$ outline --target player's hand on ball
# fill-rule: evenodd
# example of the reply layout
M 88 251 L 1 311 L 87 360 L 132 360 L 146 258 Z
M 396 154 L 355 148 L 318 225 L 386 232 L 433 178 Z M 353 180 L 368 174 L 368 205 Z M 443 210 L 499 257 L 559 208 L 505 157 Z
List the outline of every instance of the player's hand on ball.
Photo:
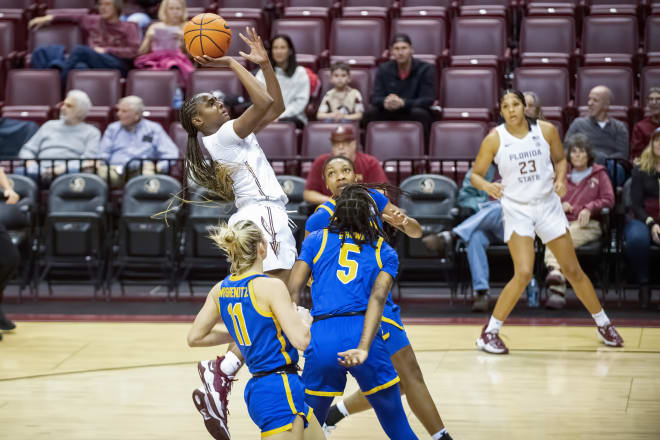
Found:
M 240 38 L 247 44 L 250 49 L 249 55 L 242 51 L 238 52 L 242 57 L 251 62 L 257 64 L 261 64 L 269 62 L 268 54 L 259 35 L 257 34 L 255 29 L 253 28 L 246 27 L 246 31 L 247 37 L 241 33 L 239 33 Z
M 554 190 L 559 196 L 560 197 L 564 197 L 564 196 L 566 193 L 566 188 L 564 182 L 556 181 L 555 180 L 554 186 Z
M 342 366 L 347 367 L 351 367 L 355 366 L 360 365 L 365 362 L 368 356 L 368 351 L 361 349 L 351 349 L 344 352 L 339 352 L 338 355 L 339 356 L 338 361 Z
M 205 67 L 229 67 L 232 60 L 232 58 L 227 56 L 216 58 L 209 57 L 207 54 L 202 56 L 198 56 L 194 58 L 196 62 L 200 64 L 200 66 Z
M 494 199 L 499 199 L 502 197 L 503 191 L 503 185 L 500 183 L 496 182 L 492 182 L 486 187 L 486 191 L 489 196 Z

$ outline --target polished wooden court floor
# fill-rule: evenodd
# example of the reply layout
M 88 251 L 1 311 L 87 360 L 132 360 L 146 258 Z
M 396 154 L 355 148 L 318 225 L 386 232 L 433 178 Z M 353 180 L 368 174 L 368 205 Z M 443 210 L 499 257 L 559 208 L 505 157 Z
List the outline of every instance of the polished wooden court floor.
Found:
M 446 425 L 456 440 L 539 439 L 660 439 L 660 328 L 618 328 L 626 341 L 626 349 L 611 349 L 598 344 L 594 327 L 544 326 L 504 326 L 502 334 L 512 352 L 507 356 L 492 356 L 472 348 L 480 329 L 476 326 L 444 325 L 411 325 L 407 327 L 427 382 Z M 61 439 L 210 439 L 191 401 L 191 391 L 199 385 L 195 362 L 225 350 L 188 348 L 184 342 L 188 324 L 160 323 L 87 323 L 19 322 L 16 332 L 5 333 L 0 345 L 0 440 Z M 260 434 L 249 418 L 243 399 L 243 389 L 249 373 L 243 368 L 232 392 L 230 406 L 230 427 L 233 439 L 257 439 Z M 330 439 L 385 439 L 372 411 L 344 420 Z M 404 402 L 412 427 L 421 439 L 430 438 Z M 355 390 L 355 383 L 351 380 L 347 390 Z

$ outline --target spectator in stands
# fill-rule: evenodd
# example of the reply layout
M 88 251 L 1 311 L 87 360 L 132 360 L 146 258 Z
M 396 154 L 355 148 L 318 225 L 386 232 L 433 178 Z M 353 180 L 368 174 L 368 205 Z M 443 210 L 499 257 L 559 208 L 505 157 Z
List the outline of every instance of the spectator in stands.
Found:
M 310 79 L 305 68 L 297 64 L 295 49 L 289 35 L 276 35 L 271 39 L 268 51 L 269 57 L 279 83 L 284 100 L 285 110 L 278 120 L 294 122 L 297 128 L 303 128 L 307 121 L 305 110 L 310 98 Z M 265 78 L 260 68 L 255 77 L 265 85 Z
M 593 148 L 596 163 L 605 164 L 605 158 L 611 158 L 628 159 L 629 153 L 628 131 L 624 123 L 608 116 L 609 106 L 613 98 L 611 90 L 604 86 L 596 86 L 589 92 L 588 107 L 588 116 L 575 118 L 565 135 L 566 140 L 575 134 L 582 133 L 587 136 Z M 611 180 L 617 185 L 623 184 L 624 176 L 623 168 L 618 164 L 614 167 L 614 162 L 608 162 L 606 166 Z M 616 176 L 613 175 L 616 168 Z
M 353 161 L 356 177 L 358 183 L 387 183 L 387 178 L 383 169 L 378 159 L 370 155 L 357 151 L 356 137 L 352 125 L 339 125 L 331 134 L 331 141 L 332 145 L 330 154 L 324 154 L 316 158 L 313 163 L 307 179 L 305 189 L 303 195 L 304 200 L 314 205 L 319 205 L 329 200 L 331 196 L 331 194 L 324 181 L 323 172 L 323 165 L 330 156 L 336 156 L 340 155 L 348 158 Z
M 31 121 L 19 120 L 8 118 L 0 117 L 0 157 L 12 157 L 16 156 L 25 142 L 29 139 L 38 131 L 39 127 L 35 122 Z
M 69 71 L 73 69 L 119 69 L 124 76 L 131 67 L 140 45 L 140 41 L 137 25 L 131 22 L 123 22 L 119 20 L 124 0 L 98 0 L 99 15 L 48 15 L 32 19 L 29 23 L 29 28 L 35 29 L 52 23 L 71 22 L 78 23 L 86 35 L 86 45 L 76 45 L 69 55 L 65 55 L 63 46 L 54 45 L 37 48 L 32 55 L 32 66 L 36 68 L 57 68 L 61 70 L 62 82 L 66 85 L 66 79 Z
M 87 94 L 79 90 L 70 90 L 61 106 L 59 119 L 48 121 L 42 125 L 36 133 L 21 149 L 18 156 L 23 159 L 71 159 L 98 158 L 100 154 L 99 145 L 101 134 L 97 127 L 84 122 L 92 104 Z M 63 161 L 42 163 L 39 169 L 42 176 L 54 176 L 65 173 L 67 166 Z M 38 172 L 36 163 L 29 161 L 26 163 L 29 175 L 36 176 Z M 73 172 L 79 171 L 82 164 L 78 161 L 73 161 L 68 162 L 68 171 Z
M 633 217 L 627 221 L 624 227 L 625 253 L 630 263 L 630 270 L 640 287 L 639 294 L 641 307 L 648 307 L 650 299 L 649 278 L 649 250 L 651 243 L 660 244 L 660 128 L 657 128 L 652 134 L 648 145 L 636 161 L 633 170 L 630 191 L 631 208 Z
M 0 222 L 0 330 L 11 330 L 15 328 L 15 324 L 8 319 L 4 314 L 1 307 L 5 287 L 12 277 L 19 263 L 20 256 L 2 222 Z M 11 183 L 5 174 L 2 168 L 0 168 L 0 188 L 3 192 L 3 196 L 8 204 L 14 204 L 18 202 L 19 198 L 18 194 L 14 191 Z M 0 341 L 3 335 L 0 332 Z
M 570 233 L 575 248 L 601 238 L 602 232 L 598 219 L 603 208 L 612 208 L 614 204 L 614 192 L 605 167 L 595 163 L 589 140 L 586 135 L 579 133 L 566 140 L 567 154 L 569 163 L 566 182 L 566 193 L 562 199 L 562 207 L 569 222 Z M 566 280 L 560 269 L 557 261 L 550 249 L 546 248 L 544 261 L 548 271 L 546 283 L 552 293 L 546 302 L 546 307 L 554 309 L 560 309 L 564 307 L 565 301 Z
M 449 256 L 453 253 L 454 243 L 458 237 L 466 243 L 466 253 L 472 278 L 473 298 L 472 312 L 487 312 L 489 308 L 489 268 L 486 250 L 491 243 L 502 243 L 504 239 L 504 231 L 502 221 L 502 208 L 499 200 L 491 201 L 485 191 L 478 190 L 471 184 L 471 171 L 469 171 L 464 178 L 459 194 L 459 206 L 468 212 L 476 212 L 451 230 L 425 236 L 422 241 L 431 250 L 439 252 L 442 256 Z M 495 166 L 491 165 L 485 177 L 489 181 L 493 181 L 495 174 Z
M 361 120 L 364 109 L 362 98 L 360 91 L 349 86 L 351 79 L 349 65 L 343 62 L 336 62 L 331 67 L 331 82 L 334 87 L 327 92 L 322 101 L 316 116 L 317 120 L 323 120 L 327 122 L 340 122 L 344 121 Z
M 150 26 L 145 35 L 138 52 L 139 56 L 134 61 L 135 68 L 159 70 L 177 69 L 179 73 L 179 84 L 184 88 L 190 75 L 194 70 L 193 64 L 183 51 L 183 28 L 186 22 L 186 5 L 184 0 L 164 0 L 159 7 L 158 16 L 160 21 Z
M 630 158 L 634 160 L 640 156 L 642 152 L 648 145 L 651 133 L 657 128 L 660 127 L 660 87 L 651 87 L 647 96 L 648 116 L 640 121 L 633 127 L 632 134 Z
M 523 92 L 526 103 L 524 111 L 525 115 L 532 118 L 544 120 L 541 104 L 541 100 L 535 92 L 529 91 Z
M 393 59 L 379 65 L 376 75 L 374 90 L 371 99 L 371 110 L 364 115 L 363 122 L 365 126 L 372 121 L 420 121 L 424 127 L 425 139 L 427 140 L 433 118 L 430 109 L 435 97 L 435 73 L 431 64 L 413 58 L 413 46 L 408 35 L 400 33 L 394 35 L 391 42 L 390 49 Z
M 118 186 L 123 183 L 121 178 L 124 173 L 129 174 L 140 168 L 136 163 L 134 169 L 124 170 L 132 159 L 177 159 L 179 155 L 179 150 L 160 124 L 143 118 L 144 105 L 142 99 L 136 96 L 128 96 L 121 99 L 118 104 L 117 116 L 118 120 L 109 125 L 103 135 L 100 145 L 101 155 L 110 165 L 110 173 L 112 186 Z M 152 162 L 144 161 L 142 170 L 142 174 L 150 174 L 155 171 L 162 172 L 167 171 L 167 162 L 158 162 L 155 167 Z M 103 178 L 107 178 L 107 171 L 103 166 L 100 173 Z

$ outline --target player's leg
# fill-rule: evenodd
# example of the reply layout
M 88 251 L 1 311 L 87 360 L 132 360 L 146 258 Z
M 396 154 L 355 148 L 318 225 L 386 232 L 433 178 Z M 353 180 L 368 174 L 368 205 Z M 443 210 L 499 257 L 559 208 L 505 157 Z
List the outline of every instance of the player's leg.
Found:
M 326 418 L 331 405 L 334 398 L 334 396 L 325 396 L 313 395 L 306 392 L 305 399 L 305 403 L 313 408 L 315 416 L 319 423 L 319 424 L 323 424 Z
M 417 439 L 409 424 L 404 411 L 401 399 L 400 390 L 398 384 L 394 385 L 373 393 L 365 392 L 366 396 L 370 403 L 373 407 L 381 426 L 390 439 L 404 440 L 413 439 Z
M 514 231 L 507 242 L 514 265 L 514 275 L 501 292 L 489 322 L 482 330 L 481 334 L 476 343 L 479 348 L 487 352 L 495 354 L 504 354 L 508 353 L 507 347 L 499 337 L 499 330 L 532 278 L 534 261 L 534 243 L 532 237 L 519 235 Z
M 606 345 L 615 346 L 623 346 L 623 341 L 619 334 L 611 323 L 599 301 L 594 289 L 593 285 L 582 269 L 577 258 L 573 242 L 569 233 L 565 234 L 547 243 L 546 244 L 558 261 L 561 271 L 572 286 L 577 296 L 587 309 L 594 319 L 598 327 L 598 333 L 600 338 Z

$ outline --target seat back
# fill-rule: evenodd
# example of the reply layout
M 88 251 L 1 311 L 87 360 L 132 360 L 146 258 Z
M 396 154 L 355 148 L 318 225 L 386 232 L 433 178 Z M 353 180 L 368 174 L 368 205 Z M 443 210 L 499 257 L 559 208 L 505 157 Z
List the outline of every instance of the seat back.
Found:
M 583 67 L 578 70 L 576 86 L 576 102 L 577 106 L 584 106 L 588 105 L 588 96 L 591 89 L 596 86 L 601 85 L 607 86 L 613 92 L 613 100 L 610 105 L 630 107 L 633 103 L 634 89 L 633 73 L 630 68 L 622 67 Z
M 243 87 L 238 78 L 230 69 L 197 69 L 191 74 L 186 92 L 187 97 L 191 97 L 196 94 L 218 90 L 222 91 L 227 97 L 231 101 L 244 94 Z
M 549 53 L 558 53 L 570 55 L 574 52 L 576 46 L 575 29 L 575 20 L 571 17 L 524 17 L 522 21 L 520 35 L 520 51 L 521 55 L 528 53 L 542 54 Z
M 107 183 L 102 179 L 96 175 L 84 173 L 75 173 L 58 176 L 52 183 L 50 187 L 48 199 L 48 213 L 89 212 L 97 213 L 104 212 L 108 197 L 108 190 Z
M 492 109 L 496 106 L 498 98 L 498 91 L 496 73 L 494 69 L 452 68 L 445 68 L 442 73 L 441 88 L 440 93 L 442 106 L 448 108 L 483 108 Z
M 392 28 L 392 34 L 397 33 L 406 33 L 410 38 L 414 45 L 415 55 L 422 55 L 431 54 L 437 56 L 441 55 L 447 47 L 446 28 L 444 20 L 434 19 L 412 18 L 401 18 L 393 21 Z
M 7 82 L 5 88 L 5 106 L 46 106 L 53 107 L 59 103 L 62 99 L 61 94 L 61 87 L 59 71 L 52 69 L 11 69 L 7 75 Z
M 399 205 L 404 211 L 408 215 L 414 218 L 430 218 L 449 219 L 452 215 L 451 211 L 456 205 L 458 188 L 455 182 L 448 178 L 443 176 L 432 174 L 422 174 L 409 177 L 402 182 L 400 186 L 401 190 L 405 192 L 407 196 L 400 198 Z
M 150 218 L 154 215 L 168 209 L 172 196 L 178 194 L 181 190 L 181 184 L 172 177 L 163 175 L 142 175 L 130 179 L 125 186 L 124 191 L 121 213 L 122 216 L 140 217 Z
M 6 229 L 10 231 L 23 229 L 31 226 L 30 221 L 30 214 L 36 212 L 38 204 L 37 202 L 38 192 L 35 182 L 31 179 L 22 175 L 9 174 L 7 177 L 12 185 L 14 191 L 18 194 L 20 198 L 18 202 L 14 204 L 7 204 L 2 196 L 0 196 L 0 224 L 4 225 Z
M 46 9 L 88 9 L 93 10 L 96 6 L 96 0 L 46 0 Z
M 405 157 L 420 158 L 424 157 L 424 143 L 423 128 L 420 122 L 413 121 L 389 122 L 385 121 L 376 121 L 368 123 L 367 128 L 365 153 L 375 156 L 381 162 L 390 159 Z
M 386 48 L 386 42 L 385 25 L 381 20 L 359 19 L 344 19 L 340 18 L 334 20 L 332 26 L 329 45 L 331 55 L 350 56 L 371 56 L 379 59 Z
M 316 19 L 278 19 L 273 22 L 271 32 L 271 36 L 278 34 L 283 34 L 287 35 L 291 38 L 297 54 L 319 55 L 327 49 L 326 32 L 325 20 Z
M 433 159 L 466 159 L 470 160 L 474 159 L 479 151 L 481 143 L 488 131 L 488 125 L 482 122 L 462 121 L 438 121 L 433 123 L 431 129 L 429 151 L 429 157 Z
M 5 58 L 11 53 L 15 51 L 14 28 L 14 24 L 10 21 L 0 21 L 0 59 Z
M 559 107 L 564 108 L 568 106 L 570 98 L 569 73 L 566 69 L 560 68 L 521 67 L 516 69 L 514 75 L 514 88 L 523 92 L 532 91 L 538 95 L 542 105 L 546 107 Z
M 268 158 L 274 157 L 281 158 L 288 157 L 295 158 L 297 154 L 297 137 L 295 131 L 295 124 L 288 122 L 273 122 L 262 129 L 256 136 L 263 151 Z
M 331 134 L 338 126 L 343 124 L 336 123 L 310 122 L 305 127 L 303 131 L 303 137 L 301 149 L 301 157 L 313 158 L 325 154 L 330 154 L 332 145 L 330 139 Z M 356 124 L 354 124 L 354 133 L 360 133 Z M 358 141 L 358 149 L 359 147 L 359 139 Z
M 647 18 L 645 28 L 645 52 L 653 52 L 657 53 L 660 52 L 660 16 L 656 15 L 652 15 Z
M 286 175 L 279 175 L 277 179 L 288 198 L 287 210 L 297 210 L 300 205 L 304 202 L 303 196 L 306 180 L 298 176 Z
M 232 17 L 230 18 L 226 18 L 227 23 L 231 29 L 243 33 L 246 27 L 254 28 L 258 28 L 258 20 L 251 18 L 240 18 Z M 234 32 L 235 37 L 233 37 L 229 48 L 225 56 L 240 57 L 239 52 L 248 50 L 247 46 L 238 35 Z
M 493 55 L 499 57 L 503 57 L 507 48 L 506 29 L 506 23 L 503 19 L 494 17 L 489 18 L 456 17 L 452 24 L 450 49 L 451 55 Z
M 173 102 L 174 95 L 178 80 L 177 73 L 171 70 L 162 71 L 150 70 L 131 70 L 128 75 L 126 85 L 126 95 L 135 95 L 141 97 L 146 107 L 156 106 L 161 107 L 171 107 Z
M 89 96 L 93 106 L 99 106 L 112 107 L 117 104 L 122 95 L 120 82 L 121 76 L 120 71 L 114 70 L 88 69 L 90 70 L 73 70 L 68 74 L 67 87 L 68 90 L 75 89 L 83 91 Z
M 638 45 L 638 34 L 637 21 L 636 17 L 628 16 L 587 16 L 584 20 L 582 35 L 582 48 L 584 54 L 628 54 L 632 55 L 636 53 Z
M 28 52 L 31 53 L 37 48 L 50 45 L 61 45 L 65 47 L 68 53 L 76 45 L 84 44 L 82 30 L 78 25 L 69 23 L 57 23 L 37 29 L 31 29 L 28 38 Z

